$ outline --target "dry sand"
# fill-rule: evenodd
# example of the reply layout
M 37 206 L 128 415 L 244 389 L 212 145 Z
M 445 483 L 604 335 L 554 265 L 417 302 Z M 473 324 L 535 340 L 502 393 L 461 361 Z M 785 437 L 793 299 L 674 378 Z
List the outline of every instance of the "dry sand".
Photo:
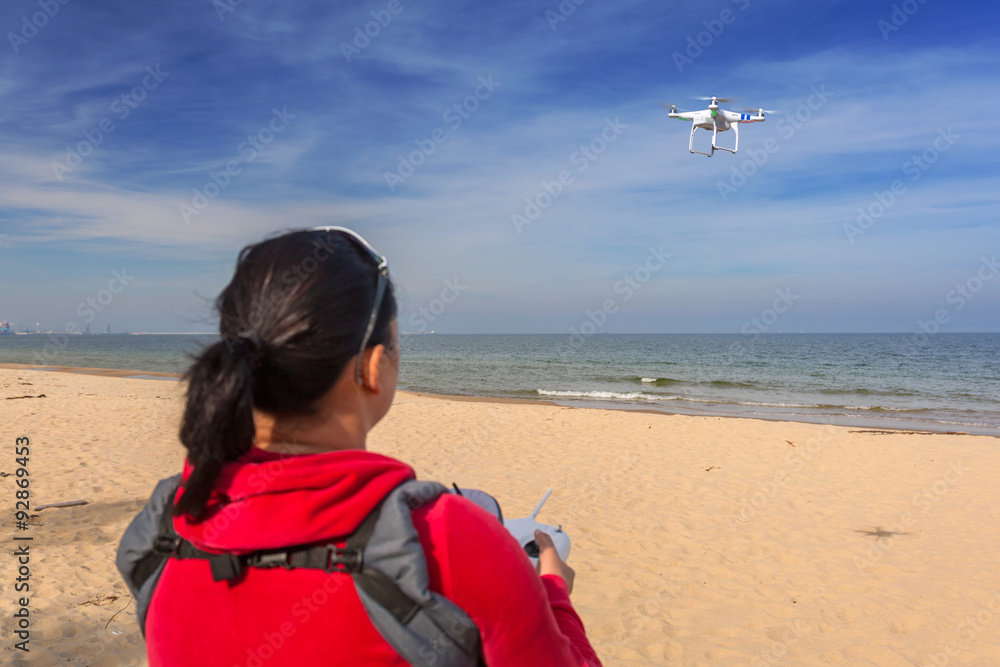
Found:
M 539 520 L 561 524 L 574 541 L 569 563 L 578 571 L 573 600 L 605 665 L 1000 665 L 1000 509 L 995 488 L 1000 477 L 1000 439 L 982 436 L 866 432 L 848 427 L 572 408 L 515 402 L 455 400 L 400 392 L 388 417 L 371 434 L 368 448 L 409 461 L 422 477 L 491 491 L 500 501 L 507 517 L 526 515 L 549 486 L 556 487 Z M 158 480 L 179 470 L 183 452 L 176 438 L 183 389 L 179 382 L 29 370 L 8 366 L 0 369 L 0 399 L 4 444 L 0 471 L 15 472 L 14 441 L 19 435 L 31 438 L 30 476 L 33 505 L 84 498 L 88 505 L 35 511 L 28 531 L 5 530 L 8 546 L 14 535 L 31 535 L 31 651 L 27 665 L 144 665 L 144 648 L 128 592 L 113 566 L 117 541 Z M 0 572 L 4 635 L 0 663 L 15 663 L 13 627 L 15 558 L 7 557 Z M 13 511 L 16 476 L 0 478 L 5 507 Z

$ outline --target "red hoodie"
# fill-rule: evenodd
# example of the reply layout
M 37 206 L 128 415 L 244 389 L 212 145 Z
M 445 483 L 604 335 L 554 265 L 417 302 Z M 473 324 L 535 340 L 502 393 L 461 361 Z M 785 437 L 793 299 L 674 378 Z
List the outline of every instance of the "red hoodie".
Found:
M 201 665 L 227 667 L 257 667 L 285 665 L 407 665 L 370 622 L 349 575 L 308 569 L 250 569 L 234 582 L 214 582 L 207 560 L 168 560 L 145 618 L 149 666 Z M 452 600 L 469 614 L 480 630 L 486 662 L 491 667 L 537 665 L 601 665 L 571 604 L 565 582 L 555 575 L 538 576 L 518 544 L 496 519 L 462 497 L 446 494 L 413 512 L 413 520 L 427 559 L 430 588 Z M 289 457 L 254 448 L 240 460 L 226 465 L 209 503 L 206 521 L 191 524 L 185 516 L 173 519 L 177 533 L 205 551 L 241 553 L 342 538 L 354 531 L 379 501 L 401 482 L 415 477 L 412 468 L 394 459 L 359 449 Z M 186 464 L 184 479 L 192 472 Z

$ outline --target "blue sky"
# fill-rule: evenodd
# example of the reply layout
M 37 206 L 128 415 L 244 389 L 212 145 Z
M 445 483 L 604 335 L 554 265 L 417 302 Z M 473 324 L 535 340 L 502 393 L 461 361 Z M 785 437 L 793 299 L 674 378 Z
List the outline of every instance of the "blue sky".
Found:
M 938 314 L 942 331 L 1000 331 L 1000 279 L 991 262 L 1000 251 L 998 139 L 992 114 L 1000 107 L 998 9 L 994 3 L 721 0 L 709 2 L 369 2 L 355 3 L 207 0 L 158 3 L 7 0 L 0 13 L 0 282 L 0 320 L 55 330 L 84 322 L 88 299 L 99 301 L 92 328 L 160 332 L 211 331 L 210 302 L 230 277 L 238 249 L 278 229 L 329 224 L 355 227 L 388 257 L 401 301 L 401 329 L 452 332 L 566 332 L 596 318 L 608 332 L 739 332 L 761 316 L 771 332 L 913 332 Z M 687 153 L 689 125 L 667 118 L 662 102 L 697 110 L 703 95 L 739 96 L 727 109 L 777 109 L 764 124 L 743 125 L 738 154 L 717 153 L 712 159 Z

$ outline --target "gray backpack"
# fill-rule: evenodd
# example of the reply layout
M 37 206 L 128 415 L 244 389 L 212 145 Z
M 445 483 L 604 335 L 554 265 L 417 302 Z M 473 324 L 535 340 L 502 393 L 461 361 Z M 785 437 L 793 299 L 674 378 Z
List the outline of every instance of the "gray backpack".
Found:
M 169 557 L 208 559 L 215 581 L 235 579 L 248 567 L 320 568 L 337 577 L 349 573 L 370 619 L 381 635 L 406 661 L 417 667 L 446 665 L 467 666 L 483 665 L 479 632 L 474 622 L 462 609 L 443 596 L 429 590 L 426 562 L 410 512 L 449 491 L 439 483 L 410 480 L 391 491 L 347 540 L 343 549 L 332 544 L 296 546 L 241 555 L 208 553 L 198 549 L 174 532 L 170 508 L 180 481 L 180 474 L 159 482 L 145 508 L 136 516 L 121 539 L 116 564 L 137 603 L 137 616 L 143 634 L 148 607 L 159 578 Z M 460 491 L 456 491 L 500 517 L 500 511 L 495 499 L 481 492 Z

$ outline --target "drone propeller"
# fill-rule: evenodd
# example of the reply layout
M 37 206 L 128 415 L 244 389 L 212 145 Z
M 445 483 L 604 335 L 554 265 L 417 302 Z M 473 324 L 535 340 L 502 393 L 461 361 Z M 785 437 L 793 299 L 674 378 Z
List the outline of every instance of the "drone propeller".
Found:
M 662 106 L 666 108 L 672 112 L 682 112 L 681 110 L 677 109 L 677 105 L 673 104 L 665 103 L 661 103 Z
M 779 113 L 780 110 L 756 109 L 747 108 L 745 111 L 748 113 L 757 113 L 759 112 L 768 114 L 772 114 Z
M 740 98 L 711 97 L 699 97 L 696 99 L 710 101 L 714 99 L 719 103 L 729 103 L 739 101 Z

